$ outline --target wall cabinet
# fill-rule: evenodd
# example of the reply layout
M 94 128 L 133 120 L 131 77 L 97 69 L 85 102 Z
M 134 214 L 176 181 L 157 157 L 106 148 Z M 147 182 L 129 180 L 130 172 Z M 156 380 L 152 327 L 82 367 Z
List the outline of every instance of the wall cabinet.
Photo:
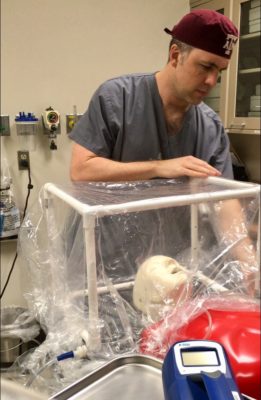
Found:
M 238 42 L 234 49 L 233 55 L 228 69 L 221 77 L 217 85 L 209 96 L 205 101 L 220 115 L 225 127 L 229 133 L 260 134 L 260 75 L 261 71 L 260 54 L 260 20 L 261 0 L 212 0 L 208 1 L 200 0 L 191 0 L 190 3 L 191 8 L 203 8 L 214 9 L 229 17 L 239 29 L 240 35 Z

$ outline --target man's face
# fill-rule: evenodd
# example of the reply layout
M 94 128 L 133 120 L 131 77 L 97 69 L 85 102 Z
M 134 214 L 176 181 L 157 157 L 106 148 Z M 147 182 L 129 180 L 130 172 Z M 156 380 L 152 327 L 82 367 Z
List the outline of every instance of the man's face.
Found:
M 174 88 L 176 97 L 190 104 L 198 104 L 208 95 L 210 91 L 216 84 L 220 73 L 227 68 L 229 62 L 227 59 L 199 49 L 193 49 L 188 53 L 176 53 L 176 62 L 173 64 L 175 69 L 173 80 Z

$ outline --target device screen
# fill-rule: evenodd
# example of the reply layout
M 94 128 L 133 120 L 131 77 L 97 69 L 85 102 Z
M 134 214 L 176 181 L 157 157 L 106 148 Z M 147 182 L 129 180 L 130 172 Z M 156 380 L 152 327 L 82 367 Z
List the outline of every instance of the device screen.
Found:
M 182 358 L 182 362 L 185 367 L 196 366 L 218 366 L 219 362 L 216 351 L 212 350 L 208 350 L 206 351 L 182 351 L 181 354 Z

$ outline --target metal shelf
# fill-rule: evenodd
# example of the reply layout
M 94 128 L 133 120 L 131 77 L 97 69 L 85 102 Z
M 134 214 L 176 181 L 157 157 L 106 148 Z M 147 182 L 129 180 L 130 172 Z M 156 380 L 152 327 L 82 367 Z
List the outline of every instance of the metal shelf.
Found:
M 243 69 L 239 70 L 239 73 L 242 74 L 247 74 L 260 73 L 261 71 L 261 67 L 256 67 L 258 68 L 253 68 Z
M 245 34 L 241 36 L 240 37 L 240 41 L 242 40 L 246 40 L 256 38 L 260 38 L 261 32 L 259 31 L 251 33 L 248 34 Z
M 0 243 L 4 243 L 17 242 L 18 236 L 11 236 L 13 237 L 0 238 Z

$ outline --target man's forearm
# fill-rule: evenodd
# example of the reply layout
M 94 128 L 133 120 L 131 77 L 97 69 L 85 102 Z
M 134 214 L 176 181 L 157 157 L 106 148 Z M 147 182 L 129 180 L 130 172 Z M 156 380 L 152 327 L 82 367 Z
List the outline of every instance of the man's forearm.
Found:
M 248 231 L 248 225 L 244 214 L 244 210 L 238 199 L 231 200 L 220 201 L 216 206 L 216 215 L 218 218 L 221 240 L 228 246 L 232 246 L 230 255 L 236 260 L 239 261 L 238 272 L 242 272 L 243 276 L 242 284 L 250 295 L 254 295 L 256 283 L 258 279 L 259 270 L 256 243 L 251 240 Z
M 74 181 L 115 181 L 146 180 L 154 178 L 156 175 L 156 168 L 155 161 L 137 162 L 132 162 L 128 163 L 120 162 L 100 157 L 96 157 L 90 159 L 81 165 L 76 168 L 71 168 L 71 179 Z
M 195 157 L 191 156 L 182 157 L 174 159 L 164 160 L 139 161 L 133 162 L 120 162 L 97 156 L 91 156 L 79 161 L 76 155 L 73 157 L 71 165 L 71 179 L 75 181 L 115 181 L 138 180 L 148 180 L 154 178 L 175 178 L 183 176 L 198 177 L 217 176 L 221 173 L 211 166 L 206 162 Z

